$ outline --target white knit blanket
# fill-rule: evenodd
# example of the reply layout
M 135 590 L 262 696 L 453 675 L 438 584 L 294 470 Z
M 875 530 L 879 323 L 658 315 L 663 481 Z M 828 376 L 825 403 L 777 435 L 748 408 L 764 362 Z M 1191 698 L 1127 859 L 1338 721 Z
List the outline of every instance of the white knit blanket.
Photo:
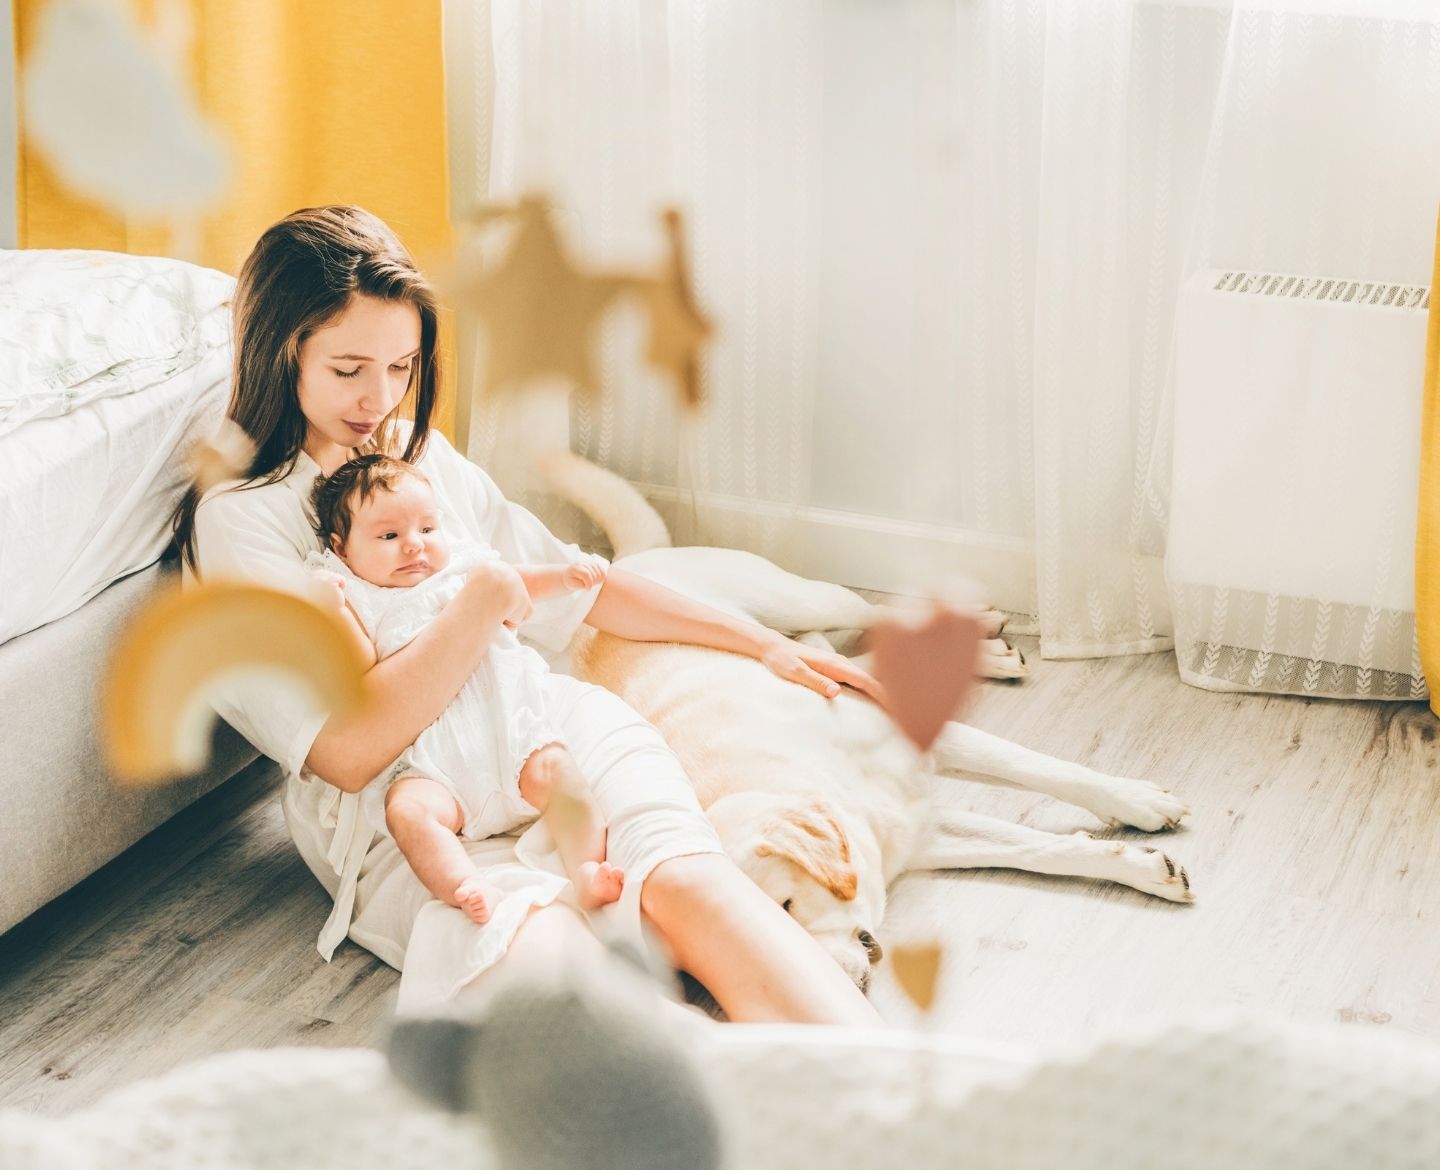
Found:
M 739 1170 L 822 1167 L 828 1170 L 941 1170 L 1114 1170 L 1159 1164 L 1170 1170 L 1431 1170 L 1440 1165 L 1440 1049 L 1411 1038 L 1352 1028 L 1283 1026 L 1230 1021 L 1105 1042 L 1089 1050 L 1043 1060 L 950 1038 L 793 1027 L 717 1027 L 695 1041 L 726 1130 L 726 1165 Z M 408 1166 L 489 1168 L 497 1165 L 479 1121 L 450 1116 L 420 1104 L 391 1078 L 383 1056 L 369 1049 L 242 1051 L 202 1061 L 121 1091 L 63 1119 L 0 1111 L 0 1167 L 4 1170 L 140 1170 L 390 1170 Z

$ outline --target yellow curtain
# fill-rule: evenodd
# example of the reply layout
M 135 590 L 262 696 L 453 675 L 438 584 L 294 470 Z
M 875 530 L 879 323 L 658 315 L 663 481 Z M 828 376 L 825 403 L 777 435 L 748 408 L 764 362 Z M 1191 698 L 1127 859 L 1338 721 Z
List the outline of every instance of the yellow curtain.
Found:
M 234 273 L 260 232 L 284 214 L 301 207 L 341 201 L 365 206 L 392 226 L 425 267 L 447 254 L 450 240 L 440 0 L 187 0 L 193 25 L 192 79 L 199 103 L 230 142 L 233 174 L 229 197 L 203 221 L 199 256 L 186 257 Z M 22 247 L 82 247 L 163 255 L 171 248 L 168 225 L 128 221 L 63 189 L 46 163 L 22 138 L 17 177 L 19 242 Z M 45 0 L 14 0 L 16 47 L 22 69 Z M 453 347 L 444 333 L 446 383 L 440 427 L 453 437 Z M 137 0 L 135 8 L 143 21 L 151 17 L 149 2 Z
M 1424 403 L 1422 412 L 1419 516 L 1416 550 L 1416 619 L 1422 665 L 1430 692 L 1430 705 L 1433 712 L 1440 716 L 1440 222 L 1437 222 L 1436 258 L 1431 288 L 1425 372 Z

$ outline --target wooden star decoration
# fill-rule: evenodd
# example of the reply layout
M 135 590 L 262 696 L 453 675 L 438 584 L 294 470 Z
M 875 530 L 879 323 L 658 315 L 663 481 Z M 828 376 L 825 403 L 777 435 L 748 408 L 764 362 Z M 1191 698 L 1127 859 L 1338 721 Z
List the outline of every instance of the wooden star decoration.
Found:
M 514 210 L 515 238 L 500 268 L 464 292 L 464 300 L 483 320 L 488 344 L 482 383 L 488 392 L 518 391 L 534 380 L 557 376 L 568 380 L 581 393 L 594 398 L 598 389 L 593 360 L 594 327 L 625 283 L 622 279 L 585 273 L 572 262 L 552 224 L 544 200 L 528 196 Z
M 711 323 L 700 311 L 694 297 L 684 251 L 681 217 L 678 211 L 669 208 L 663 217 L 670 244 L 670 260 L 659 279 L 643 283 L 639 291 L 650 324 L 646 358 L 650 365 L 673 379 L 683 406 L 693 409 L 701 403 L 702 395 L 699 373 L 699 352 L 714 330 Z
M 246 432 L 227 417 L 210 437 L 197 442 L 188 455 L 188 463 L 196 488 L 202 494 L 218 483 L 246 477 L 255 455 L 255 445 Z

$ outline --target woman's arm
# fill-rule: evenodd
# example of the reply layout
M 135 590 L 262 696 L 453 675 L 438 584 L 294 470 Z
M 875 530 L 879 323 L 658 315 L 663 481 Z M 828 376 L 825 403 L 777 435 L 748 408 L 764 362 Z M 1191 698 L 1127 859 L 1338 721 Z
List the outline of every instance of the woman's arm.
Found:
M 883 691 L 872 677 L 838 654 L 806 647 L 775 632 L 716 611 L 630 573 L 612 568 L 594 603 L 577 591 L 573 606 L 555 598 L 545 604 L 522 634 L 552 652 L 561 652 L 582 620 L 601 630 L 636 640 L 689 642 L 729 650 L 760 659 L 776 674 L 827 695 L 838 693 L 835 682 L 850 685 L 883 703 Z M 454 500 L 463 501 L 473 522 L 473 531 L 513 564 L 579 563 L 583 555 L 577 547 L 560 542 L 540 521 L 522 507 L 506 500 L 492 480 L 478 467 L 459 454 L 433 431 L 425 471 L 446 476 Z
M 325 781 L 347 792 L 358 792 L 440 715 L 484 658 L 501 623 L 522 620 L 530 602 L 517 573 L 501 561 L 478 566 L 457 595 L 419 635 L 395 653 L 380 661 L 365 677 L 369 699 L 363 708 L 347 717 L 332 716 L 323 726 L 306 757 L 306 765 Z
M 775 674 L 831 697 L 839 692 L 839 682 L 850 686 L 883 703 L 883 691 L 871 676 L 840 655 L 806 646 L 758 624 L 728 615 L 622 569 L 611 567 L 605 582 L 585 621 L 599 630 L 636 641 L 669 641 L 707 646 L 759 659 Z

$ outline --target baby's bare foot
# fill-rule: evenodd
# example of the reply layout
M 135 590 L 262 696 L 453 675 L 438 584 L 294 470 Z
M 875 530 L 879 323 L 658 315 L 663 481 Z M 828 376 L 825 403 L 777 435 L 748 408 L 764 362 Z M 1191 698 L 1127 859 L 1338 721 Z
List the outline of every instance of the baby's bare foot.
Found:
M 585 862 L 579 868 L 577 894 L 582 906 L 587 910 L 615 902 L 620 897 L 624 880 L 623 871 L 607 862 Z
M 488 922 L 496 906 L 504 896 L 505 892 L 477 875 L 466 879 L 457 886 L 454 892 L 455 904 L 470 916 L 475 923 L 483 925 Z

